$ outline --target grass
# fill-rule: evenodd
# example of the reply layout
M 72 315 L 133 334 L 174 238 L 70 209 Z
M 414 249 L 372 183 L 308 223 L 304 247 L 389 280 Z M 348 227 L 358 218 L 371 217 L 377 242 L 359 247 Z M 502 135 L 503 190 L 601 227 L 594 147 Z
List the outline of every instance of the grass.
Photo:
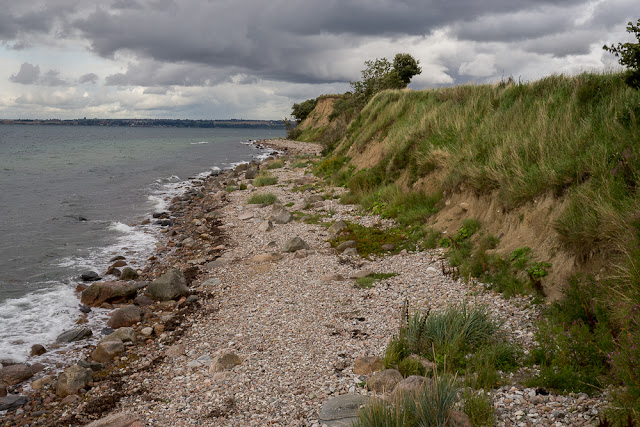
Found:
M 348 229 L 335 239 L 331 241 L 331 245 L 335 248 L 345 241 L 356 240 L 356 248 L 360 256 L 367 257 L 374 255 L 383 255 L 391 253 L 397 253 L 405 248 L 409 250 L 415 249 L 415 243 L 411 239 L 411 233 L 404 229 L 396 228 L 384 229 L 373 227 L 366 227 L 355 223 L 347 222 Z M 393 244 L 396 248 L 390 252 L 381 248 L 385 244 Z
M 267 164 L 267 169 L 269 170 L 276 169 L 284 167 L 285 164 L 283 160 L 273 160 Z
M 277 197 L 272 193 L 261 193 L 259 194 L 254 194 L 248 199 L 247 203 L 250 204 L 257 204 L 270 205 L 274 204 L 277 200 Z
M 399 273 L 372 273 L 366 276 L 356 279 L 356 287 L 363 289 L 367 289 L 373 287 L 374 283 L 380 281 L 393 277 L 397 276 Z
M 473 426 L 482 426 L 491 427 L 495 425 L 496 421 L 495 411 L 493 406 L 493 402 L 490 395 L 484 391 L 476 392 L 465 391 L 463 395 L 463 405 L 462 410 L 469 418 Z
M 259 187 L 273 185 L 277 184 L 278 180 L 278 178 L 269 174 L 268 172 L 263 171 L 262 170 L 254 180 L 253 185 L 257 187 Z

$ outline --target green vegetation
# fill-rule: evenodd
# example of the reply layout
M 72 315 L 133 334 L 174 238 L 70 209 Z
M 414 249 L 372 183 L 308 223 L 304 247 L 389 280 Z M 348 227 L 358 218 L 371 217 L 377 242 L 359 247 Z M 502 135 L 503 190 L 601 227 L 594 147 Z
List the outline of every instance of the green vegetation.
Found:
M 267 169 L 272 170 L 272 169 L 276 169 L 284 167 L 284 161 L 282 160 L 273 160 L 267 164 Z
M 640 20 L 639 18 L 635 26 L 632 22 L 628 22 L 627 32 L 633 34 L 638 42 L 636 43 L 618 43 L 618 45 L 603 46 L 604 49 L 614 54 L 615 56 L 620 58 L 619 63 L 628 68 L 625 74 L 625 82 L 631 87 L 638 89 L 640 89 Z
M 492 400 L 490 395 L 484 391 L 474 392 L 465 391 L 463 398 L 463 412 L 468 416 L 473 426 L 481 427 L 482 426 L 491 427 L 495 425 L 496 419 Z
M 277 200 L 277 197 L 272 193 L 261 193 L 259 194 L 254 194 L 248 199 L 247 203 L 250 204 L 259 204 L 270 205 L 274 204 Z
M 269 174 L 269 173 L 264 171 L 260 171 L 258 175 L 254 180 L 253 185 L 257 187 L 267 186 L 270 185 L 274 185 L 278 182 L 278 178 Z
M 356 287 L 360 288 L 365 289 L 371 288 L 375 282 L 384 280 L 399 275 L 396 273 L 373 273 L 363 277 L 356 279 Z
M 299 123 L 305 119 L 315 108 L 317 103 L 317 99 L 309 99 L 299 104 L 294 102 L 292 109 L 291 115 L 296 119 L 297 123 Z
M 383 229 L 374 227 L 366 227 L 355 223 L 347 222 L 348 229 L 339 235 L 336 239 L 330 242 L 334 248 L 347 241 L 353 240 L 356 241 L 356 248 L 360 256 L 367 257 L 371 255 L 383 255 L 390 252 L 383 249 L 381 245 L 392 244 L 396 248 L 390 253 L 396 253 L 403 249 L 411 250 L 415 249 L 415 242 L 411 238 L 411 234 L 406 229 L 402 228 Z

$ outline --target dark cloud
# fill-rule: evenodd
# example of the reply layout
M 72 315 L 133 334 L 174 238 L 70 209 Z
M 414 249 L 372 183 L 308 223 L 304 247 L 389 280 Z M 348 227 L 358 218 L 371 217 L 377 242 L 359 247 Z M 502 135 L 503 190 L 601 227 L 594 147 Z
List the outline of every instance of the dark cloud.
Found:
M 98 79 L 98 76 L 94 73 L 88 73 L 81 76 L 78 81 L 81 84 L 93 84 L 97 83 Z
M 15 83 L 24 84 L 34 84 L 39 80 L 41 71 L 39 66 L 24 62 L 26 63 L 22 64 L 18 73 L 10 76 L 9 80 Z
M 60 77 L 60 72 L 55 70 L 50 70 L 45 73 L 42 76 L 39 80 L 38 83 L 45 86 L 66 86 L 68 83 Z

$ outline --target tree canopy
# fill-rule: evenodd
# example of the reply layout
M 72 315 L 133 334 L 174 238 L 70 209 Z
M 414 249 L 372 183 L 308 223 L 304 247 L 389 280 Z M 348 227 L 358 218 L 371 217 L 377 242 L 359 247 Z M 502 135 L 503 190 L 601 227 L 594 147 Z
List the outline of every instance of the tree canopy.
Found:
M 406 87 L 413 76 L 420 74 L 422 70 L 419 66 L 419 61 L 414 58 L 409 54 L 405 53 L 397 53 L 392 63 L 385 58 L 365 61 L 366 68 L 360 72 L 362 77 L 361 81 L 350 82 L 355 99 L 363 106 L 377 93 L 383 90 L 390 89 L 401 89 Z
M 292 111 L 291 115 L 296 119 L 297 123 L 299 123 L 307 117 L 314 109 L 317 103 L 317 99 L 309 99 L 300 103 L 294 103 L 292 107 Z
M 619 57 L 619 63 L 622 65 L 627 67 L 625 78 L 625 82 L 630 86 L 637 89 L 640 89 L 640 18 L 634 26 L 633 22 L 629 22 L 627 28 L 627 32 L 634 34 L 638 42 L 636 43 L 619 43 L 616 45 L 613 44 L 609 46 L 605 45 L 602 48 L 612 53 L 617 57 Z

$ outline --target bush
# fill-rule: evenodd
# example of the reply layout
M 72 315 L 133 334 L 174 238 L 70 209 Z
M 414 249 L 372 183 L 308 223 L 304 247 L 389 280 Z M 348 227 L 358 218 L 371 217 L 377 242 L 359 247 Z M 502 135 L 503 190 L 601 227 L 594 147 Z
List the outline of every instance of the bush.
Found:
M 317 99 L 309 99 L 299 104 L 295 102 L 293 105 L 291 115 L 297 119 L 295 120 L 299 123 L 305 119 L 314 110 L 317 103 Z
M 272 193 L 264 193 L 260 194 L 255 194 L 250 197 L 247 202 L 249 204 L 258 204 L 271 205 L 277 201 L 277 197 Z
M 627 31 L 629 33 L 633 33 L 638 41 L 637 43 L 620 43 L 616 46 L 612 44 L 611 46 L 604 45 L 603 48 L 620 58 L 619 63 L 628 68 L 625 77 L 625 82 L 631 87 L 638 89 L 640 88 L 640 20 L 639 18 L 635 26 L 632 22 L 628 22 Z

